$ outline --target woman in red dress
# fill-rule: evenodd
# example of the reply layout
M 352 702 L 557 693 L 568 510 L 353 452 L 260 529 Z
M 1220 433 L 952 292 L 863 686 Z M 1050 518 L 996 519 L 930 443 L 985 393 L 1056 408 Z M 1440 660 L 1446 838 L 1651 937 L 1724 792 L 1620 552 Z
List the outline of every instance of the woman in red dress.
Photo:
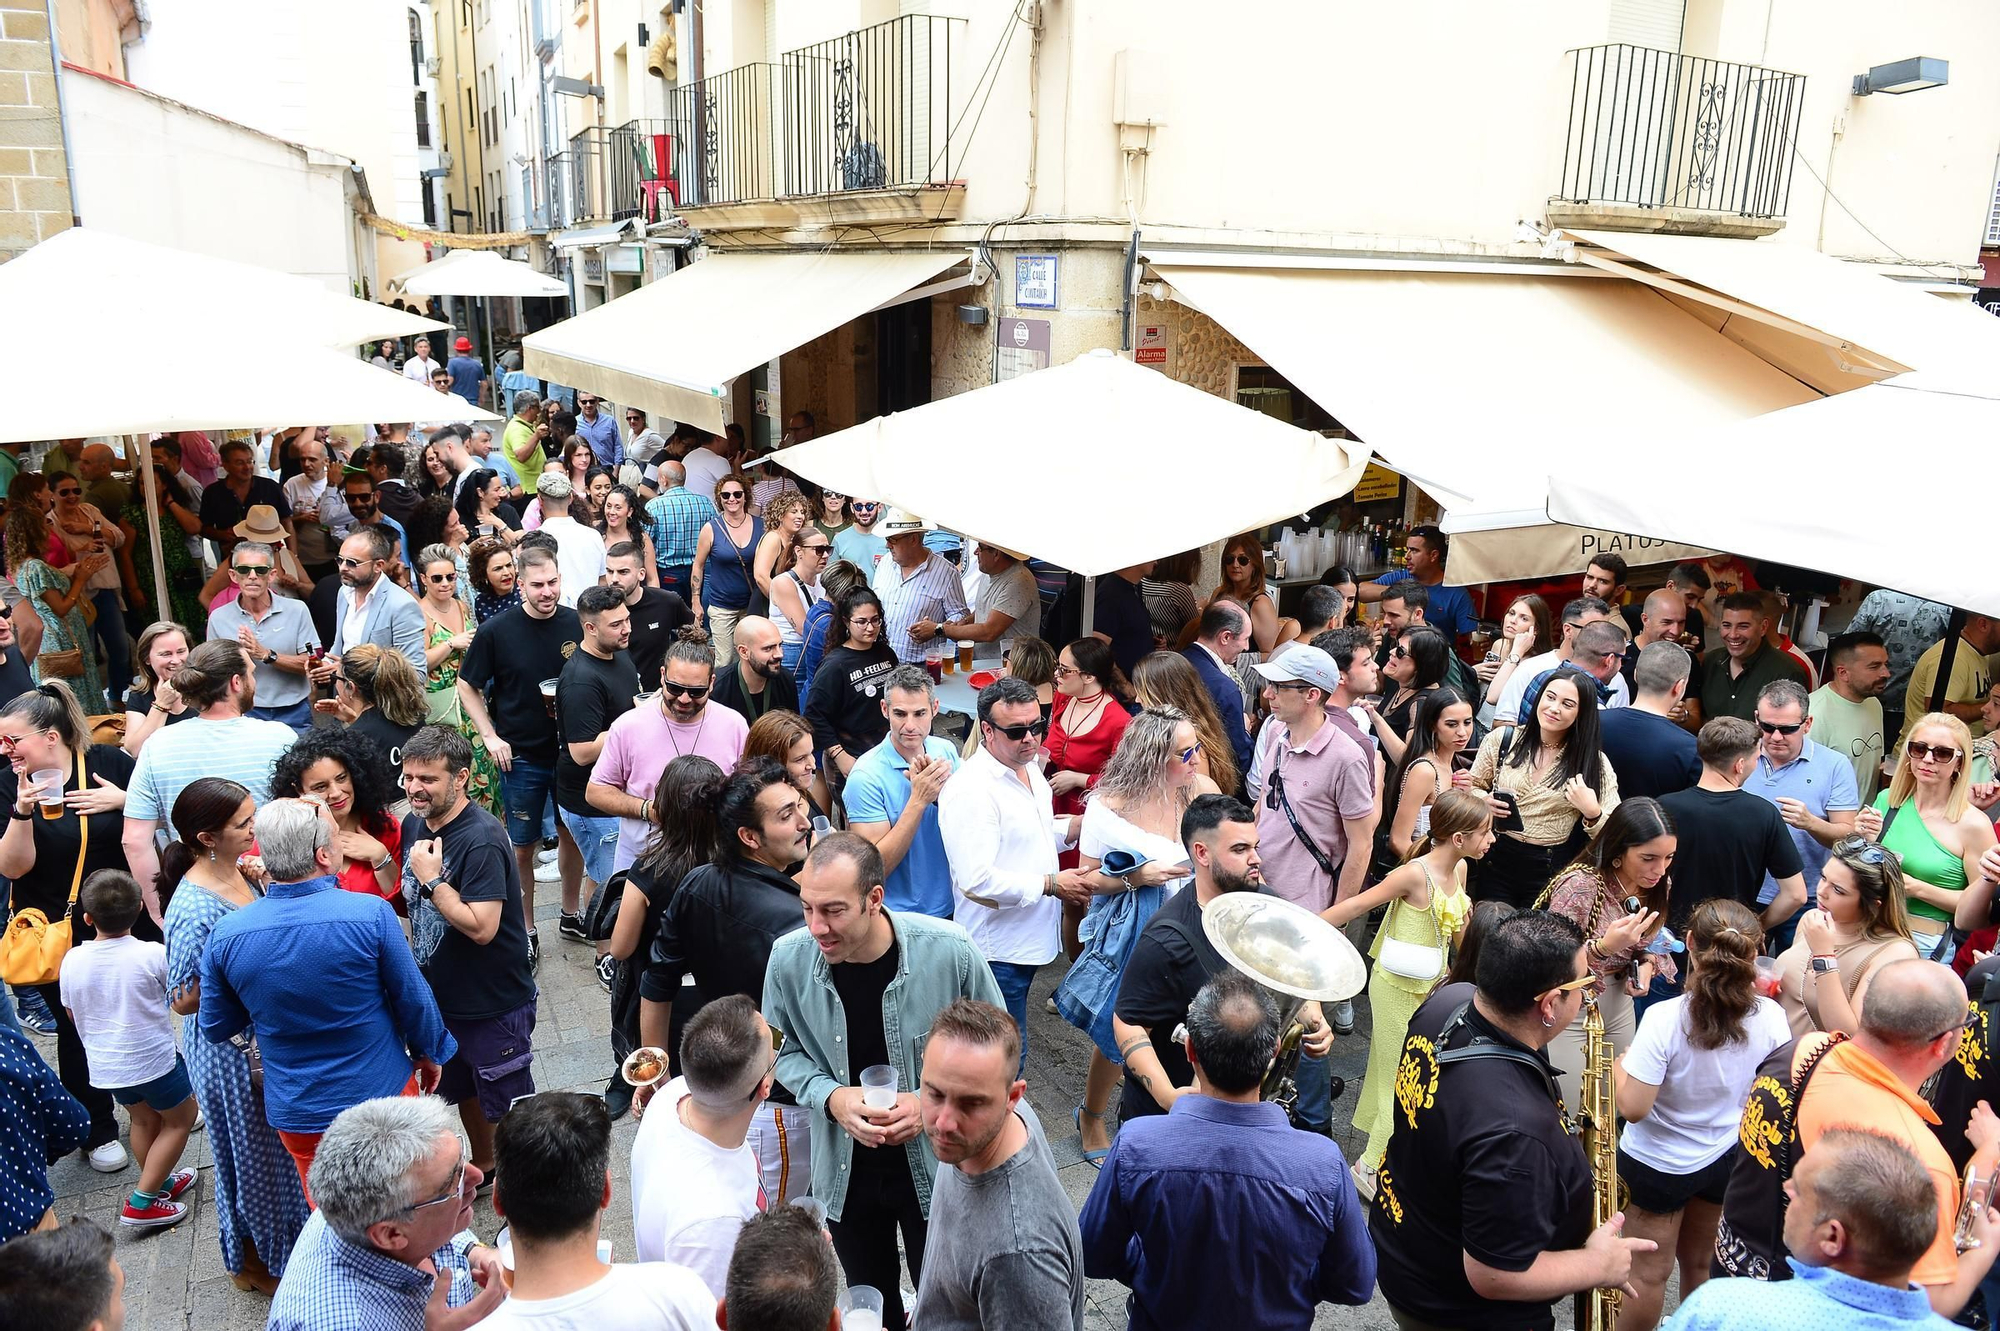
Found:
M 1130 695 L 1130 686 L 1116 664 L 1107 643 L 1097 637 L 1082 637 L 1061 649 L 1054 677 L 1055 696 L 1047 741 L 1048 762 L 1045 769 L 1054 799 L 1054 812 L 1059 816 L 1082 813 L 1087 792 L 1112 755 L 1131 718 L 1119 699 Z M 1086 907 L 1064 905 L 1064 948 L 1073 961 L 1082 947 L 1077 932 Z M 1076 867 L 1077 851 L 1065 851 L 1059 860 L 1064 868 Z

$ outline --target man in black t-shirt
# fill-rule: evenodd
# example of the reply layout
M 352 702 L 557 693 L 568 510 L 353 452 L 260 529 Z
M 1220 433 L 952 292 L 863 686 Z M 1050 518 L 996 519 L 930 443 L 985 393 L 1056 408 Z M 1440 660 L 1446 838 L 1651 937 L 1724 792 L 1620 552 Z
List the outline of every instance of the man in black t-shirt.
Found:
M 1659 802 L 1673 820 L 1678 835 L 1668 912 L 1670 929 L 1680 934 L 1697 905 L 1712 898 L 1731 898 L 1760 915 L 1767 931 L 1786 921 L 1806 902 L 1806 891 L 1798 848 L 1775 804 L 1739 788 L 1756 766 L 1759 746 L 1758 728 L 1741 718 L 1723 716 L 1704 723 L 1696 741 L 1703 771 L 1696 786 L 1661 797 Z M 1760 910 L 1757 900 L 1767 873 L 1778 881 L 1778 895 Z
M 577 612 L 559 604 L 562 576 L 552 551 L 524 544 L 517 554 L 518 584 L 523 604 L 493 617 L 480 627 L 461 667 L 457 693 L 502 773 L 507 835 L 513 845 L 523 889 L 531 963 L 539 963 L 539 941 L 533 927 L 535 855 L 551 812 L 559 743 L 554 708 L 556 682 L 583 638 Z M 567 828 L 558 823 L 562 914 L 579 912 L 582 857 Z
M 769 618 L 747 615 L 736 624 L 734 639 L 736 660 L 725 665 L 716 673 L 710 702 L 738 712 L 747 724 L 753 724 L 770 710 L 800 711 L 796 683 L 782 665 L 783 647 L 778 628 Z
M 1120 1114 L 1123 1120 L 1168 1112 L 1178 1097 L 1195 1093 L 1193 1071 L 1174 1032 L 1207 979 L 1229 967 L 1202 931 L 1202 910 L 1224 893 L 1248 891 L 1270 894 L 1262 877 L 1255 812 L 1230 796 L 1204 795 L 1191 802 L 1180 829 L 1195 879 L 1160 908 L 1138 939 L 1119 981 L 1113 1021 L 1114 1036 L 1126 1063 Z M 1317 1003 L 1307 1003 L 1298 1016 L 1309 1032 L 1304 1041 L 1307 1054 L 1322 1059 L 1331 1050 L 1332 1030 L 1321 1020 Z
M 630 613 L 618 590 L 598 585 L 583 589 L 576 608 L 582 627 L 581 648 L 571 656 L 559 676 L 556 698 L 559 735 L 555 795 L 560 819 L 582 854 L 586 882 L 592 893 L 612 876 L 620 820 L 596 811 L 584 797 L 591 771 L 613 720 L 631 709 L 641 682 L 625 649 L 629 637 Z M 559 933 L 574 941 L 589 941 L 582 915 L 566 910 L 559 917 Z
M 1410 1021 L 1397 1073 L 1396 1124 L 1377 1177 L 1369 1224 L 1378 1257 L 1378 1286 L 1400 1325 L 1527 1328 L 1550 1331 L 1553 1299 L 1581 1290 L 1626 1285 L 1634 1251 L 1652 1251 L 1652 1241 L 1617 1237 L 1618 1219 L 1591 1230 L 1591 1174 L 1581 1143 L 1572 1134 L 1544 1048 L 1582 1011 L 1581 987 L 1591 979 L 1581 928 L 1564 916 L 1525 910 L 1495 925 L 1481 948 L 1476 983 L 1447 985 L 1426 1001 Z
M 630 610 L 630 639 L 627 649 L 644 689 L 650 690 L 659 686 L 668 649 L 679 630 L 695 621 L 685 601 L 679 594 L 644 585 L 642 564 L 643 552 L 631 542 L 618 542 L 606 550 L 606 584 L 617 590 Z
M 900 1229 L 912 1287 L 919 1286 L 937 1161 L 925 1137 L 917 1090 L 923 1042 L 939 1013 L 959 998 L 977 999 L 1000 1007 L 1002 995 L 990 969 L 966 933 L 955 924 L 884 908 L 885 863 L 874 845 L 853 833 L 836 833 L 816 844 L 797 880 L 806 928 L 781 937 L 771 949 L 763 998 L 765 1017 L 788 1036 L 775 1070 L 812 1124 L 813 1194 L 826 1204 L 833 1242 L 850 1284 L 864 1284 L 885 1291 L 885 1327 L 903 1326 L 896 1238 Z M 887 1066 L 897 1072 L 892 1104 L 871 1106 L 861 1080 L 864 1070 Z
M 436 1093 L 459 1107 L 475 1163 L 484 1173 L 493 1163 L 493 1127 L 514 1099 L 535 1093 L 531 1067 L 536 991 L 525 922 L 523 880 L 498 820 L 465 797 L 472 756 L 470 743 L 454 728 L 428 724 L 403 747 L 404 789 L 413 810 L 400 829 L 405 856 L 401 884 L 410 919 L 414 952 L 458 1050 L 444 1068 Z
M 1631 706 L 1599 711 L 1600 747 L 1617 776 L 1620 798 L 1658 797 L 1692 787 L 1700 778 L 1701 766 L 1695 738 L 1672 718 L 1683 703 L 1693 664 L 1687 650 L 1671 640 L 1650 643 L 1641 650 L 1630 681 L 1634 694 Z

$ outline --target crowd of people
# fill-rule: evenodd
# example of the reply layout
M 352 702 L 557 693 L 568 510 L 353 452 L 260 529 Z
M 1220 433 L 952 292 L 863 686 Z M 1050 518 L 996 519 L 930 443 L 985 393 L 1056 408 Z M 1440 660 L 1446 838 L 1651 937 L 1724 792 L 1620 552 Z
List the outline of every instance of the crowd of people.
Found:
M 500 432 L 454 422 L 153 440 L 157 530 L 107 445 L 63 440 L 7 486 L 0 703 L 9 905 L 0 1040 L 0 1301 L 56 1331 L 119 1323 L 118 1266 L 96 1216 L 58 1223 L 45 1166 L 73 1150 L 126 1187 L 119 1227 L 167 1229 L 200 1205 L 185 1144 L 205 1131 L 218 1244 L 233 1281 L 270 1297 L 271 1327 L 828 1327 L 843 1308 L 892 1328 L 1082 1326 L 1087 1277 L 1124 1284 L 1131 1326 L 1310 1326 L 1317 1304 L 1386 1300 L 1400 1327 L 1552 1326 L 1559 1298 L 1618 1290 L 1622 1325 L 1702 1327 L 1867 1307 L 1899 1321 L 1981 1316 L 2000 1223 L 1963 1181 L 2000 1161 L 2000 1119 L 1988 1108 L 1994 952 L 1996 620 L 1970 614 L 1944 668 L 1942 607 L 1876 591 L 1816 659 L 1783 633 L 1783 603 L 1730 555 L 1678 566 L 1644 592 L 1616 554 L 1597 557 L 1567 601 L 1522 593 L 1483 624 L 1434 526 L 1410 531 L 1402 569 L 1370 579 L 1336 567 L 1283 604 L 1255 532 L 1224 542 L 1213 588 L 1197 592 L 1199 551 L 1099 578 L 1092 625 L 1078 623 L 1081 579 L 879 501 L 827 491 L 723 436 L 519 390 Z M 1365 994 L 1284 1010 L 1204 932 L 1204 909 L 1230 893 L 1266 894 L 1321 917 L 1372 959 Z M 603 1093 L 537 1092 L 534 1066 L 545 917 L 605 987 Z M 1088 1040 L 1086 1083 L 1068 1123 L 1044 1124 L 1027 1102 L 1031 994 Z M 1073 1128 L 1094 1185 L 1079 1215 L 1050 1144 Z M 1612 1185 L 1577 1133 L 1608 1102 L 1619 1124 Z M 940 700 L 944 656 L 984 666 L 968 716 Z M 608 1206 L 630 1205 L 636 1261 L 608 1263 L 599 1230 Z M 611 1124 L 637 1115 L 628 1199 L 612 1197 Z M 1333 1049 L 1361 1031 L 1369 1058 L 1351 1097 Z M 481 1243 L 468 1225 L 487 1191 L 507 1230 Z M 1270 1069 L 1294 1058 L 1293 1097 L 1266 1099 Z M 171 586 L 147 624 L 154 544 Z

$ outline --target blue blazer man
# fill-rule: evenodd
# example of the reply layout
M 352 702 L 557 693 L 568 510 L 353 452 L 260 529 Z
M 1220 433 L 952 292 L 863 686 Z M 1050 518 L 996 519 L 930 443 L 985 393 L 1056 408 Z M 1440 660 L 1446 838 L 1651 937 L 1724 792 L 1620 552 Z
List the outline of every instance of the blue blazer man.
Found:
M 334 640 L 329 654 L 340 658 L 352 647 L 368 641 L 398 653 L 409 660 L 420 676 L 426 674 L 425 647 L 426 628 L 421 608 L 411 595 L 378 570 L 374 586 L 369 590 L 360 635 L 348 637 L 348 623 L 357 594 L 355 588 L 343 582 L 337 597 Z
M 1238 773 L 1249 773 L 1253 752 L 1253 745 L 1244 723 L 1245 709 L 1241 689 L 1233 673 L 1223 667 L 1213 649 L 1198 639 L 1181 653 L 1191 663 L 1219 712 L 1221 724 L 1234 754 Z M 1246 622 L 1242 627 L 1247 636 L 1248 626 Z

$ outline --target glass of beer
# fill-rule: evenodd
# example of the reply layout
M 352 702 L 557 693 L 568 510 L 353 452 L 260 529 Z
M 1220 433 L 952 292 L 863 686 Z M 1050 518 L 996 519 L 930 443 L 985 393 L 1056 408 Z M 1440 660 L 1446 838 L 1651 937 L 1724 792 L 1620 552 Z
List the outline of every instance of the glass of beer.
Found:
M 964 672 L 970 673 L 973 669 L 974 659 L 974 645 L 971 641 L 960 640 L 957 645 L 958 668 Z

